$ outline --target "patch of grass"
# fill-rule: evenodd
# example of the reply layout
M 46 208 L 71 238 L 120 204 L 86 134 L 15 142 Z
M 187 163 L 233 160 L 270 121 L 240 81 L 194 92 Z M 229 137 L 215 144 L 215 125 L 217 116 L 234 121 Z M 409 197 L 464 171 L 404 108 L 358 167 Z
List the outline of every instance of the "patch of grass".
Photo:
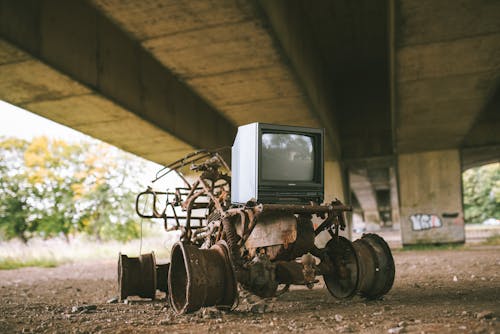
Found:
M 139 240 L 132 240 L 128 242 L 108 241 L 104 242 L 93 240 L 84 235 L 78 235 L 72 237 L 69 243 L 66 239 L 59 238 L 49 239 L 35 238 L 31 239 L 26 243 L 16 239 L 5 241 L 0 241 L 0 270 L 5 269 L 13 269 L 32 266 L 41 267 L 54 267 L 65 263 L 92 260 L 117 260 L 119 252 L 126 254 L 130 257 L 138 257 L 141 241 Z M 154 251 L 158 263 L 164 263 L 170 256 L 170 250 L 173 244 L 178 238 L 178 234 L 171 233 L 149 238 L 144 238 L 142 244 L 142 253 L 147 253 Z
M 444 250 L 449 250 L 464 249 L 466 248 L 464 244 L 462 243 L 448 243 L 444 244 L 424 244 L 406 245 L 399 250 L 406 251 L 423 251 Z
M 11 258 L 6 258 L 4 259 L 0 259 L 0 270 L 9 270 L 21 268 L 26 267 L 38 267 L 51 268 L 56 266 L 62 263 L 54 259 L 31 259 L 23 260 Z
M 499 246 L 500 244 L 500 235 L 495 235 L 488 237 L 487 240 L 482 243 L 484 245 Z

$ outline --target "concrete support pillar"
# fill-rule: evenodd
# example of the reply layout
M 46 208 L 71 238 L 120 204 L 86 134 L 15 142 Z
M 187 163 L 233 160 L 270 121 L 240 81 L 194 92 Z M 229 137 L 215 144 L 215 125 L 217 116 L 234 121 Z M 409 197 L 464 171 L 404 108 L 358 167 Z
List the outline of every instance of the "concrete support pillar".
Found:
M 344 178 L 344 174 L 342 170 L 342 166 L 340 162 L 336 161 L 325 161 L 324 166 L 324 202 L 329 203 L 337 198 L 345 204 L 347 199 L 345 186 L 347 182 Z M 328 232 L 324 231 L 315 238 L 315 245 L 321 248 L 324 247 L 331 238 Z M 345 231 L 341 231 L 341 235 L 351 240 L 351 235 L 352 226 L 351 221 L 352 219 L 350 213 L 347 216 L 347 223 L 348 225 Z M 316 229 L 320 225 L 321 220 L 312 219 Z
M 461 170 L 459 150 L 444 150 L 410 154 L 402 154 L 398 156 L 398 177 L 400 196 L 400 206 L 402 239 L 403 245 L 418 244 L 457 243 L 465 242 L 465 234 L 462 203 Z

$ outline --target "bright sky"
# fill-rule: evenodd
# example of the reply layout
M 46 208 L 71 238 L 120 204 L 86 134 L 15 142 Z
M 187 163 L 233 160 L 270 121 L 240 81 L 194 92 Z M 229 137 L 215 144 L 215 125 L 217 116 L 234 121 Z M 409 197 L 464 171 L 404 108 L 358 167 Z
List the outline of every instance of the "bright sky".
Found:
M 72 129 L 42 117 L 10 104 L 4 101 L 0 100 L 0 136 L 23 138 L 23 139 L 30 140 L 34 137 L 41 136 L 46 136 L 52 138 L 64 139 L 67 141 L 78 141 L 82 139 L 89 139 L 90 137 Z

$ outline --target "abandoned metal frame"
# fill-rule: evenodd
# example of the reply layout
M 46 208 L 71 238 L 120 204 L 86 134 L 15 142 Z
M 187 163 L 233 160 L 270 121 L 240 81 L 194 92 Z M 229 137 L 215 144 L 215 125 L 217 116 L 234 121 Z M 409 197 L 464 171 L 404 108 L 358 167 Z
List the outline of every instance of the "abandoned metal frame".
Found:
M 156 175 L 154 182 L 174 171 L 185 183 L 185 187 L 178 187 L 173 191 L 155 191 L 150 187 L 136 197 L 136 211 L 142 218 L 162 218 L 166 230 L 182 230 L 181 240 L 174 245 L 170 264 L 158 265 L 154 264 L 154 254 L 131 258 L 121 255 L 119 264 L 121 299 L 132 294 L 154 298 L 153 292 L 155 287 L 167 292 L 172 306 L 177 313 L 191 312 L 205 306 L 232 308 L 237 304 L 237 284 L 257 295 L 267 297 L 286 292 L 291 284 L 305 285 L 311 289 L 318 281 L 315 276 L 322 275 L 329 291 L 335 298 L 347 298 L 357 293 L 367 298 L 376 299 L 388 292 L 392 286 L 395 272 L 393 258 L 387 243 L 380 237 L 374 234 L 367 234 L 353 243 L 339 235 L 339 230 L 346 229 L 345 213 L 353 209 L 336 200 L 328 204 L 266 204 L 251 200 L 244 204 L 231 204 L 229 200 L 230 190 L 230 169 L 218 151 L 201 150 L 193 153 L 161 169 Z M 256 234 L 263 233 L 268 227 L 279 232 L 275 239 L 258 244 Z M 314 242 L 315 236 L 326 230 L 333 238 L 322 248 L 318 248 Z M 150 213 L 140 212 L 139 205 L 143 196 L 153 196 L 153 201 Z M 188 165 L 193 172 L 200 173 L 191 183 L 179 170 Z M 160 196 L 165 196 L 165 206 L 162 211 L 158 210 L 157 203 Z M 203 209 L 205 214 L 196 216 L 193 210 Z M 313 223 L 312 215 L 317 216 L 316 227 Z M 279 284 L 285 284 L 285 289 L 277 290 Z M 200 223 L 196 226 L 191 223 L 192 219 Z M 317 265 L 314 256 L 320 260 Z
M 276 212 L 291 213 L 301 215 L 315 215 L 324 220 L 315 230 L 315 236 L 326 229 L 332 236 L 338 236 L 339 229 L 343 230 L 346 226 L 344 212 L 353 210 L 350 206 L 346 206 L 337 200 L 327 205 L 320 205 L 313 203 L 307 205 L 285 204 L 260 204 L 252 202 L 236 207 L 223 207 L 221 203 L 226 199 L 228 194 L 223 188 L 229 185 L 230 176 L 219 171 L 221 167 L 229 172 L 230 168 L 219 153 L 222 149 L 214 151 L 200 150 L 192 153 L 162 168 L 155 176 L 153 183 L 174 171 L 184 182 L 187 187 L 176 187 L 175 192 L 155 191 L 150 187 L 138 195 L 136 201 L 136 212 L 143 218 L 160 218 L 164 220 L 164 226 L 167 231 L 184 229 L 182 240 L 190 240 L 193 235 L 192 229 L 206 228 L 202 222 L 207 220 L 209 212 L 204 216 L 197 217 L 193 215 L 193 210 L 200 209 L 210 210 L 215 209 L 222 220 L 234 216 L 240 216 L 243 227 L 243 232 L 238 245 L 243 245 L 252 232 L 257 221 L 257 217 L 264 212 Z M 139 200 L 144 195 L 153 195 L 152 215 L 145 215 L 139 209 Z M 192 184 L 178 170 L 190 164 L 191 171 L 201 171 L 201 173 Z M 166 195 L 165 209 L 159 213 L 156 207 L 157 196 Z M 220 240 L 222 236 L 222 225 L 220 223 L 216 241 Z M 185 216 L 179 216 L 176 207 L 185 212 Z M 199 222 L 198 226 L 192 226 L 191 219 Z M 175 225 L 169 227 L 168 221 L 174 221 Z M 172 214 L 167 214 L 167 208 L 171 208 Z M 201 159 L 207 159 L 200 164 L 196 165 Z M 185 226 L 181 226 L 181 220 L 185 220 Z M 196 202 L 197 199 L 204 199 L 206 201 Z M 211 180 L 210 186 L 206 180 Z M 221 179 L 223 183 L 216 184 Z

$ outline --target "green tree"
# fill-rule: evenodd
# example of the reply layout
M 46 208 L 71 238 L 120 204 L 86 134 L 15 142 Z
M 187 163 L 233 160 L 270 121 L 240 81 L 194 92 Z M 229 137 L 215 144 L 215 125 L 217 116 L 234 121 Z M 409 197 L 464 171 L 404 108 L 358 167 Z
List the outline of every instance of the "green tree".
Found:
M 100 240 L 105 239 L 127 240 L 138 236 L 139 230 L 134 220 L 135 215 L 134 206 L 135 193 L 139 190 L 136 177 L 144 166 L 142 161 L 109 145 L 92 141 L 76 144 L 69 144 L 60 140 L 49 140 L 43 136 L 29 142 L 16 139 L 8 139 L 0 140 L 0 184 L 2 191 L 0 195 L 0 232 L 6 238 L 17 237 L 25 241 L 35 234 L 47 238 L 62 235 L 68 240 L 71 234 L 81 232 L 91 235 Z
M 80 181 L 75 176 L 85 168 L 82 162 L 85 154 L 84 149 L 81 145 L 69 144 L 60 140 L 49 140 L 45 137 L 39 137 L 33 139 L 24 152 L 24 162 L 27 174 L 27 179 L 32 188 L 31 195 L 35 204 L 30 208 L 33 215 L 33 224 L 37 233 L 46 238 L 52 237 L 62 234 L 67 240 L 70 234 L 77 231 L 80 215 L 77 208 L 74 204 L 74 193 L 72 185 Z
M 500 163 L 485 165 L 480 167 L 472 168 L 464 172 L 462 177 L 463 181 L 464 211 L 465 221 L 468 223 L 479 223 L 489 218 L 495 218 L 500 219 Z
M 85 216 L 82 220 L 82 230 L 100 240 L 115 239 L 124 241 L 139 237 L 139 228 L 135 220 L 135 194 L 139 191 L 138 177 L 144 164 L 136 158 L 113 148 L 108 145 L 100 145 L 89 151 L 98 152 L 98 155 L 88 154 L 86 162 L 88 169 L 85 173 L 85 179 L 77 186 L 80 192 L 82 205 L 85 209 Z
M 0 232 L 8 239 L 16 237 L 26 242 L 30 236 L 29 234 L 35 229 L 30 218 L 29 206 L 28 201 L 31 196 L 30 192 L 30 188 L 27 183 L 23 167 L 23 153 L 28 145 L 27 141 L 16 139 L 9 139 L 0 142 L 0 149 L 2 152 L 0 162 Z

